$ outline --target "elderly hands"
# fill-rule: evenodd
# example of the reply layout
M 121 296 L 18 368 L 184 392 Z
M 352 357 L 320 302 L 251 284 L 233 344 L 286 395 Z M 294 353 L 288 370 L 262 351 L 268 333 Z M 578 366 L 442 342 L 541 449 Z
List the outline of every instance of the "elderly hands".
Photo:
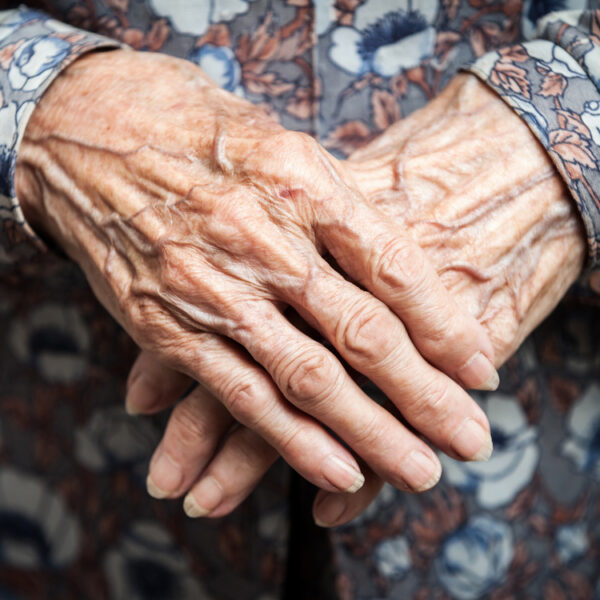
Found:
M 179 459 L 162 444 L 155 458 L 149 486 L 156 496 L 174 495 L 188 488 L 204 462 L 184 462 L 196 443 L 201 443 L 201 456 L 210 457 L 234 419 L 249 428 L 235 430 L 228 439 L 249 447 L 262 437 L 302 475 L 326 491 L 356 491 L 364 481 L 355 457 L 336 435 L 382 478 L 405 490 L 429 489 L 440 476 L 439 459 L 424 441 L 359 389 L 331 350 L 293 326 L 282 313 L 288 305 L 321 334 L 343 359 L 378 385 L 412 426 L 451 456 L 484 460 L 492 450 L 487 418 L 460 385 L 489 389 L 497 384 L 492 346 L 479 322 L 456 305 L 418 245 L 394 222 L 360 194 L 349 170 L 306 135 L 285 131 L 252 105 L 217 88 L 193 64 L 166 56 L 121 50 L 87 55 L 73 64 L 51 86 L 32 115 L 19 154 L 16 176 L 17 192 L 29 223 L 58 243 L 82 267 L 99 299 L 142 348 L 153 353 L 163 364 L 203 384 L 175 409 L 170 426 L 182 453 Z M 322 256 L 328 252 L 345 273 L 342 277 Z M 182 384 L 174 382 L 169 388 L 174 401 Z M 259 455 L 273 459 L 273 450 Z
M 352 175 L 362 193 L 392 222 L 410 233 L 423 248 L 453 296 L 482 322 L 493 342 L 498 365 L 505 361 L 532 329 L 551 311 L 581 270 L 585 249 L 584 238 L 575 208 L 546 153 L 520 118 L 483 84 L 470 75 L 461 75 L 433 102 L 390 129 L 343 165 Z M 206 452 L 205 443 L 213 435 L 208 412 L 201 409 L 194 415 L 190 406 L 216 402 L 200 389 L 196 401 L 185 400 L 177 406 L 157 452 L 168 454 L 186 474 L 183 487 L 171 490 L 174 497 L 192 486 L 184 504 L 189 515 L 221 516 L 234 508 L 252 489 L 274 459 L 275 451 L 263 440 L 243 427 L 234 428 L 218 453 Z M 142 353 L 132 371 L 130 381 L 144 373 L 148 383 L 143 394 L 131 386 L 129 399 L 139 412 L 152 412 L 171 404 L 178 394 L 172 387 L 178 380 L 180 391 L 189 383 L 179 375 L 161 367 L 151 355 Z M 338 525 L 355 517 L 370 503 L 384 482 L 365 466 L 366 483 L 355 495 L 319 492 L 313 511 L 320 524 Z M 197 441 L 187 444 L 180 439 L 195 439 L 187 431 L 202 431 Z M 185 411 L 189 419 L 180 419 L 177 411 Z M 149 472 L 155 473 L 156 457 Z

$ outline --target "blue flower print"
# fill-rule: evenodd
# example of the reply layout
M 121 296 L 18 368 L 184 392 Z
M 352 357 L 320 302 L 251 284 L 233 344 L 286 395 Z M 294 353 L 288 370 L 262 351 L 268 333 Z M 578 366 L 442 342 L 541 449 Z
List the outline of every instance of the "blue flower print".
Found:
M 10 149 L 5 144 L 0 144 L 0 195 L 7 197 L 11 197 L 10 188 L 10 182 L 13 178 L 13 156 Z M 0 212 L 6 208 L 2 205 L 0 205 Z
M 568 416 L 567 425 L 570 437 L 562 444 L 562 454 L 570 458 L 575 464 L 578 471 L 589 473 L 600 480 L 600 386 L 593 384 L 573 406 Z
M 8 81 L 14 90 L 31 91 L 38 89 L 55 71 L 56 66 L 62 62 L 70 53 L 71 45 L 66 41 L 57 37 L 43 37 L 39 36 L 28 40 L 16 50 L 8 72 Z
M 195 50 L 187 57 L 192 61 L 196 63 L 212 80 L 225 90 L 238 93 L 238 95 L 242 95 L 240 85 L 241 71 L 240 66 L 232 50 L 228 47 L 216 46 L 207 44 Z
M 492 509 L 508 504 L 530 482 L 539 460 L 539 449 L 537 445 L 537 430 L 529 426 L 521 406 L 516 398 L 499 394 L 493 394 L 485 397 L 480 403 L 489 418 L 494 446 L 494 451 L 488 462 L 458 462 L 440 453 L 440 459 L 444 468 L 444 478 L 462 491 L 475 494 L 478 504 L 488 509 Z
M 23 119 L 27 119 L 35 106 L 35 102 L 30 101 L 21 102 L 19 108 L 16 102 L 11 102 L 7 105 L 0 108 L 0 195 L 10 198 L 14 193 L 12 187 L 14 179 L 15 159 L 14 149 L 17 143 L 17 137 L 19 130 L 19 124 Z M 14 218 L 14 205 L 8 204 L 0 204 L 0 218 L 7 216 Z M 11 214 L 1 214 L 7 212 Z
M 492 518 L 486 515 L 474 517 L 463 527 L 449 536 L 444 543 L 441 554 L 436 561 L 436 568 L 441 582 L 451 597 L 460 600 L 472 600 L 487 597 L 489 593 L 503 582 L 514 553 L 514 543 L 512 531 L 507 523 Z
M 75 456 L 80 463 L 89 469 L 96 472 L 108 472 L 115 470 L 128 468 L 137 475 L 140 482 L 145 482 L 149 459 L 160 438 L 159 433 L 151 421 L 137 420 L 131 419 L 124 409 L 120 407 L 104 407 L 95 411 L 85 425 L 78 427 L 75 433 Z
M 4 567 L 9 566 L 25 569 L 50 568 L 64 567 L 76 559 L 79 551 L 81 535 L 78 522 L 68 511 L 61 498 L 50 491 L 39 477 L 4 467 L 0 472 L 0 565 Z
M 138 521 L 130 526 L 121 539 L 119 545 L 110 550 L 104 560 L 104 567 L 108 580 L 112 598 L 125 599 L 150 598 L 164 600 L 213 600 L 201 587 L 194 577 L 190 569 L 190 560 L 179 548 L 168 531 L 156 523 L 148 521 Z
M 581 118 L 583 122 L 589 129 L 593 140 L 596 145 L 600 145 L 600 101 L 595 100 L 585 102 L 584 107 L 585 111 L 581 113 Z
M 568 79 L 572 78 L 587 79 L 587 76 L 571 55 L 562 48 L 546 40 L 535 40 L 526 44 L 527 53 L 532 57 L 542 62 L 543 65 L 554 73 L 559 74 Z
M 412 561 L 407 537 L 399 536 L 384 541 L 376 547 L 374 557 L 377 568 L 384 577 L 394 580 L 398 580 L 404 577 L 412 565 Z
M 22 8 L 17 11 L 5 11 L 3 19 L 0 19 L 0 42 L 8 37 L 15 31 L 29 21 L 35 20 L 43 16 L 42 13 L 38 13 L 33 11 Z
M 556 543 L 557 553 L 560 559 L 563 564 L 568 564 L 573 562 L 585 555 L 589 546 L 585 525 L 581 523 L 564 525 L 558 528 L 555 539 Z
M 9 198 L 11 194 L 10 183 L 12 180 L 12 171 L 14 167 L 13 147 L 16 140 L 17 122 L 17 102 L 12 102 L 7 105 L 0 108 L 0 193 Z
M 314 0 L 315 14 L 315 33 L 319 36 L 325 33 L 331 26 L 335 19 L 335 0 Z
M 568 4 L 574 4 L 566 0 L 524 0 L 521 15 L 521 26 L 523 35 L 525 39 L 530 39 L 535 35 L 537 21 L 546 14 L 560 10 L 564 10 Z
M 436 37 L 435 29 L 432 25 L 437 13 L 437 2 L 410 2 L 406 0 L 368 0 L 357 8 L 354 14 L 353 27 L 337 27 L 332 34 L 332 45 L 330 49 L 330 58 L 334 64 L 353 75 L 359 75 L 369 72 L 374 72 L 384 77 L 391 77 L 406 69 L 418 66 L 429 56 L 433 55 Z
M 12 322 L 8 337 L 10 345 L 16 357 L 36 370 L 46 381 L 64 384 L 81 380 L 87 373 L 90 344 L 90 335 L 87 325 L 77 309 L 70 305 L 44 304 Z
M 150 4 L 156 14 L 169 19 L 174 29 L 182 33 L 186 33 L 198 36 L 204 34 L 211 24 L 229 21 L 248 10 L 250 0 L 220 0 L 216 2 L 212 0 L 193 1 L 185 0 L 150 0 Z

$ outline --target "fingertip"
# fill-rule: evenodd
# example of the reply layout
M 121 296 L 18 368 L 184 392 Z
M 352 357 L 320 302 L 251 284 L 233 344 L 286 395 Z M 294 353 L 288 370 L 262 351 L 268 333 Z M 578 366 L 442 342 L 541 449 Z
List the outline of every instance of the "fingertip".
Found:
M 334 454 L 330 454 L 322 463 L 322 470 L 323 476 L 337 491 L 351 493 L 355 493 L 364 486 L 365 479 L 356 462 L 351 456 L 348 461 Z
M 409 452 L 402 464 L 403 482 L 411 491 L 419 493 L 429 490 L 437 484 L 441 477 L 442 471 L 442 466 L 437 456 L 432 452 L 425 452 L 416 449 Z
M 495 391 L 498 389 L 500 381 L 498 371 L 493 371 L 495 372 L 491 373 L 487 380 L 482 383 L 477 389 L 483 391 Z
M 183 504 L 183 508 L 186 515 L 190 518 L 198 518 L 206 516 L 210 511 L 200 506 L 195 499 L 192 493 L 189 493 L 185 498 Z
M 180 494 L 182 485 L 184 481 L 184 473 L 181 466 L 171 457 L 165 449 L 162 443 L 156 449 L 150 462 L 149 471 L 146 482 L 148 493 L 153 497 L 157 499 L 162 499 Z
M 164 499 L 169 496 L 169 492 L 166 491 L 157 486 L 149 475 L 146 480 L 146 488 L 148 493 L 152 498 L 159 499 Z
M 158 402 L 157 396 L 156 387 L 151 384 L 146 375 L 142 372 L 134 378 L 127 391 L 125 401 L 125 409 L 128 415 L 134 416 L 143 414 L 149 410 Z
M 451 449 L 465 460 L 472 461 L 486 461 L 490 458 L 493 451 L 493 444 L 490 431 L 485 429 L 480 422 L 472 418 L 466 418 L 454 433 L 450 440 L 450 445 Z
M 136 359 L 134 363 L 129 372 L 126 382 L 126 391 L 128 392 L 134 384 L 138 378 L 143 372 L 143 362 L 145 359 L 145 355 L 143 351 Z
M 135 401 L 131 400 L 130 396 L 128 393 L 125 399 L 125 409 L 126 413 L 130 416 L 137 416 L 142 414 L 142 410 L 141 412 L 136 404 Z
M 347 496 L 344 494 L 322 493 L 315 501 L 313 509 L 313 517 L 314 521 L 317 526 L 327 528 L 336 526 L 342 519 L 348 504 Z
M 499 385 L 499 374 L 490 360 L 483 352 L 477 351 L 468 359 L 458 371 L 458 377 L 463 384 L 469 389 L 485 391 L 493 391 L 497 389 Z
M 183 505 L 184 510 L 188 517 L 193 518 L 204 517 L 208 516 L 223 502 L 225 495 L 223 487 L 219 481 L 213 475 L 208 475 L 203 477 L 185 497 Z
M 321 527 L 333 527 L 343 525 L 351 521 L 363 512 L 373 501 L 383 486 L 383 480 L 372 471 L 369 467 L 365 466 L 365 473 L 366 479 L 365 484 L 356 494 L 342 494 L 319 490 L 313 504 L 313 518 L 316 524 Z

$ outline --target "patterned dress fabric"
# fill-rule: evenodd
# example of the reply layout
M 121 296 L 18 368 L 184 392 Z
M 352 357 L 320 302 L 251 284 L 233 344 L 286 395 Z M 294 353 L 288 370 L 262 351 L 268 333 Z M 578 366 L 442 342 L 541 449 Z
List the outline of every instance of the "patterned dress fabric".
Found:
M 78 267 L 43 245 L 25 222 L 14 194 L 13 174 L 20 139 L 35 105 L 56 75 L 82 53 L 126 44 L 137 50 L 163 52 L 194 61 L 222 87 L 269 109 L 287 128 L 308 132 L 341 157 L 434 98 L 460 68 L 468 68 L 496 91 L 529 125 L 561 173 L 583 217 L 589 249 L 588 276 L 600 271 L 600 10 L 581 0 L 181 0 L 46 0 L 19 7 L 5 2 L 0 17 L 0 328 L 0 599 L 257 600 L 302 597 L 316 600 L 451 599 L 600 599 L 600 299 L 583 278 L 502 369 L 500 390 L 475 395 L 491 421 L 495 451 L 488 463 L 463 463 L 441 456 L 445 472 L 439 485 L 424 495 L 406 495 L 386 485 L 372 506 L 354 522 L 330 532 L 298 536 L 298 521 L 307 518 L 308 502 L 297 509 L 303 486 L 278 462 L 250 498 L 231 515 L 219 520 L 188 520 L 178 502 L 154 501 L 144 491 L 148 460 L 165 424 L 165 418 L 131 418 L 123 410 L 124 382 L 136 351 L 131 341 L 98 304 Z M 295 595 L 289 580 L 308 555 L 317 556 L 336 587 L 321 582 L 315 561 L 299 578 L 313 581 L 311 594 Z

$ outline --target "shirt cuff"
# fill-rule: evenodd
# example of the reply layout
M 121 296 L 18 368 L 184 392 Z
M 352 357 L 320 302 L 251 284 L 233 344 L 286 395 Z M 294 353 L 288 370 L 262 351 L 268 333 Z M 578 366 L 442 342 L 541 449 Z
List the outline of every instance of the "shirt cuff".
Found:
M 582 67 L 566 50 L 550 41 L 537 39 L 486 54 L 466 69 L 475 74 L 498 93 L 504 101 L 520 115 L 546 149 L 566 183 L 579 209 L 586 232 L 589 254 L 588 266 L 591 270 L 600 271 L 600 94 L 596 86 Z
M 37 103 L 45 91 L 60 72 L 84 53 L 103 48 L 118 48 L 123 46 L 119 42 L 85 31 L 79 30 L 55 20 L 43 13 L 23 6 L 15 10 L 0 12 L 0 258 L 2 262 L 11 262 L 30 255 L 35 247 L 42 248 L 42 244 L 25 220 L 15 194 L 14 177 L 18 149 L 29 119 Z

